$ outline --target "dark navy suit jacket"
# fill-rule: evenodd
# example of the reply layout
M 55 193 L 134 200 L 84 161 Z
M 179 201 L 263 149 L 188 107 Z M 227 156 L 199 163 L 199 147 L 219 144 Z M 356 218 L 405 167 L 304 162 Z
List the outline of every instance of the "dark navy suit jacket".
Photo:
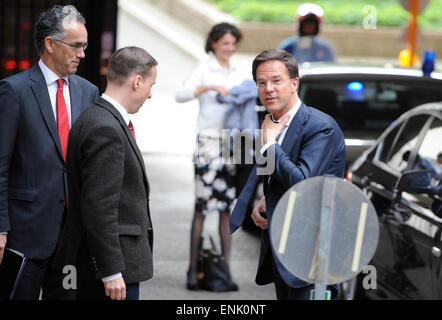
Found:
M 8 232 L 7 246 L 23 253 L 30 259 L 44 259 L 50 257 L 53 253 L 58 240 L 64 209 L 66 179 L 65 164 L 63 158 L 57 127 L 45 79 L 37 63 L 30 69 L 0 81 L 0 232 Z M 82 111 L 98 98 L 98 89 L 88 81 L 76 75 L 70 75 L 69 82 L 72 124 L 78 118 Z
M 265 186 L 264 191 L 266 202 L 267 217 L 270 229 L 272 214 L 279 200 L 288 189 L 297 183 L 308 178 L 328 174 L 343 178 L 345 174 L 345 143 L 343 133 L 333 118 L 314 108 L 302 104 L 291 122 L 281 146 L 275 144 L 268 148 L 264 156 L 271 155 L 274 151 L 275 159 L 275 171 L 269 176 L 265 176 Z M 259 177 L 255 168 L 251 173 L 245 187 L 239 197 L 231 216 L 230 221 L 231 232 L 235 231 L 242 223 L 245 216 L 248 203 L 254 200 L 252 195 L 256 185 L 263 176 Z M 273 282 L 271 257 L 272 251 L 268 231 L 264 230 L 262 234 L 261 250 L 256 280 L 256 284 L 266 284 Z M 309 284 L 290 274 L 277 258 L 276 254 L 272 254 L 279 272 L 284 281 L 290 286 L 298 288 Z

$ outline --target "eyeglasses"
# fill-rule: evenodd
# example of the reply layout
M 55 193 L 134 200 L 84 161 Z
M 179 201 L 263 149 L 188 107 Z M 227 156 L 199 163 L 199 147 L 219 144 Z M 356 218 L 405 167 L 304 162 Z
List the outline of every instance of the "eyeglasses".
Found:
M 60 42 L 73 48 L 78 50 L 79 49 L 83 49 L 84 52 L 87 49 L 88 45 L 88 43 L 81 43 L 71 44 L 55 38 L 52 38 L 56 41 Z
M 290 80 L 288 79 L 277 78 L 269 81 L 257 81 L 257 83 L 256 84 L 259 89 L 263 89 L 267 87 L 267 83 L 270 82 L 273 88 L 274 87 L 278 87 L 282 85 L 286 80 Z

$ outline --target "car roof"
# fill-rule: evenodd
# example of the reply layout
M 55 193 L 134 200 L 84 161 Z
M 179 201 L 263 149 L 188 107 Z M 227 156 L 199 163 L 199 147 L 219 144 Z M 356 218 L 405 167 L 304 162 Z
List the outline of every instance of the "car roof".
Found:
M 442 114 L 442 101 L 440 102 L 435 102 L 423 104 L 415 107 L 409 110 L 403 114 L 400 118 L 406 115 L 413 113 L 419 113 L 427 111 L 432 111 L 441 112 Z
M 433 102 L 420 105 L 417 106 L 407 111 L 397 118 L 392 124 L 397 123 L 403 122 L 404 120 L 409 118 L 415 115 L 425 113 L 437 114 L 441 119 L 442 117 L 442 101 L 438 102 Z M 385 130 L 382 135 L 382 136 L 387 132 L 391 126 Z
M 431 79 L 442 80 L 442 73 L 435 71 L 428 77 L 424 77 L 422 70 L 414 68 L 404 68 L 396 67 L 390 64 L 381 66 L 381 65 L 348 64 L 336 63 L 311 62 L 312 63 L 307 62 L 300 65 L 299 68 L 300 77 L 320 75 L 341 75 L 350 74 L 354 75 L 358 74 L 363 75 L 394 76 L 392 77 L 398 76 L 411 77 L 427 80 Z

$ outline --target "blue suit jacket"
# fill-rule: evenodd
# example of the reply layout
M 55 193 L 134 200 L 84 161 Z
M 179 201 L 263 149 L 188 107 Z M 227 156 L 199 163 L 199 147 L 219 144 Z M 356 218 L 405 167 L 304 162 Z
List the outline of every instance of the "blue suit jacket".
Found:
M 45 259 L 52 255 L 58 240 L 64 208 L 66 173 L 56 122 L 52 109 L 46 82 L 38 64 L 30 69 L 0 81 L 0 232 L 8 232 L 7 246 L 24 253 L 29 259 Z M 70 75 L 69 80 L 72 124 L 84 110 L 98 97 L 98 89 L 88 81 L 76 75 Z
M 267 217 L 270 229 L 272 214 L 279 200 L 290 187 L 303 180 L 316 176 L 328 174 L 343 178 L 345 174 L 345 143 L 343 134 L 336 122 L 329 116 L 316 109 L 301 104 L 300 108 L 291 122 L 281 146 L 274 144 L 265 152 L 269 154 L 275 153 L 275 171 L 269 176 L 265 176 L 268 181 L 265 190 Z M 272 253 L 279 271 L 284 281 L 291 287 L 302 287 L 309 284 L 291 275 L 272 252 L 268 232 L 267 230 L 262 232 L 261 250 L 256 280 L 256 284 L 267 284 L 273 281 L 271 266 L 271 255 Z M 230 218 L 231 233 L 235 231 L 242 223 L 245 215 L 250 213 L 246 212 L 247 204 L 253 200 L 253 191 L 260 178 L 256 173 L 256 167 L 251 173 L 245 187 L 240 195 Z

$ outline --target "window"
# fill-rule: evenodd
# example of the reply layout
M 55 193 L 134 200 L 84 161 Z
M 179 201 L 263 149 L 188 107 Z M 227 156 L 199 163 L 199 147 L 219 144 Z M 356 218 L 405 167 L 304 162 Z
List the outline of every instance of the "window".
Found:
M 432 175 L 432 182 L 434 186 L 438 181 L 441 176 L 442 165 L 437 162 L 437 157 L 442 151 L 442 121 L 436 117 L 432 122 L 432 123 L 425 136 L 419 149 L 418 155 L 416 158 L 415 168 L 427 170 L 430 170 Z
M 391 149 L 393 144 L 394 143 L 399 130 L 402 126 L 401 125 L 397 125 L 385 138 L 379 145 L 380 156 L 379 159 L 380 161 L 385 162 L 390 158 Z
M 429 117 L 428 115 L 419 115 L 411 118 L 407 121 L 400 132 L 398 137 L 394 145 L 390 148 L 388 157 L 386 157 L 386 163 L 394 170 L 399 173 L 406 169 L 409 157 L 414 150 L 418 141 L 419 135 L 421 131 Z M 386 144 L 383 148 L 389 148 Z
M 384 130 L 402 114 L 413 107 L 424 103 L 442 100 L 441 82 L 433 79 L 415 78 L 405 76 L 363 75 L 341 75 L 337 76 L 331 75 L 306 76 L 301 78 L 299 96 L 304 103 L 320 110 L 332 116 L 343 130 L 350 130 L 375 132 L 379 134 Z

